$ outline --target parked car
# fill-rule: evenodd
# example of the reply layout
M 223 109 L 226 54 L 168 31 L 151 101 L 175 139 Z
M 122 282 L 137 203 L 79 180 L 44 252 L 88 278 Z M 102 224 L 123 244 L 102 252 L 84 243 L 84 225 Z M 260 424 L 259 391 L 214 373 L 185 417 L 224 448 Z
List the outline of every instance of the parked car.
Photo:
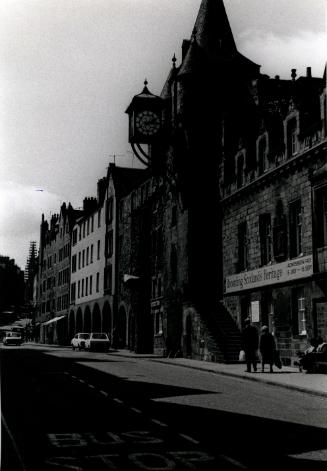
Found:
M 90 334 L 89 338 L 85 341 L 85 349 L 91 351 L 108 351 L 110 346 L 110 342 L 108 337 L 106 333 L 90 333 Z
M 78 348 L 80 350 L 85 349 L 85 341 L 89 338 L 90 334 L 88 333 L 77 333 L 73 338 L 71 341 L 71 345 L 73 350 L 75 350 L 75 348 Z
M 6 345 L 21 345 L 23 341 L 21 334 L 17 332 L 11 331 L 10 332 L 6 332 L 5 336 L 3 340 L 3 344 Z

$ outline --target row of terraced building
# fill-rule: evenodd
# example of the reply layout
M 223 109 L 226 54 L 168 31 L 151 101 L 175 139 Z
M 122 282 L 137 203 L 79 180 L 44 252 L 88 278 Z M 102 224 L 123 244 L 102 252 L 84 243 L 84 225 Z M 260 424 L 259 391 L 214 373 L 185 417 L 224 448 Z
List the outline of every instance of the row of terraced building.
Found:
M 260 66 L 238 52 L 222 0 L 202 0 L 191 39 L 182 41 L 182 62 L 178 67 L 175 60 L 159 97 L 155 97 L 160 104 L 160 137 L 148 146 L 148 160 L 146 169 L 129 169 L 110 164 L 107 174 L 98 184 L 97 198 L 85 198 L 81 211 L 63 204 L 59 214 L 41 223 L 37 321 L 39 338 L 45 342 L 67 343 L 76 332 L 103 331 L 109 333 L 113 346 L 140 352 L 151 352 L 171 356 L 182 355 L 209 361 L 237 361 L 240 344 L 240 332 L 247 317 L 259 328 L 267 324 L 275 337 L 284 364 L 292 364 L 298 350 L 303 348 L 310 337 L 321 336 L 327 340 L 327 133 L 326 68 L 319 77 L 312 77 L 310 66 L 300 77 L 293 68 L 289 80 L 260 74 Z M 138 97 L 146 106 L 154 97 L 146 86 Z

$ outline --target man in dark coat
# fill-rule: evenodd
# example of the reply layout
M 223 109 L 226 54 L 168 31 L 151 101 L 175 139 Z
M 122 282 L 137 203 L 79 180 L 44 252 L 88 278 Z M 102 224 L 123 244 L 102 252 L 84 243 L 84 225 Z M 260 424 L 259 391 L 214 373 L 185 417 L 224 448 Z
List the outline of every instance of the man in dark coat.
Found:
M 260 343 L 260 350 L 262 361 L 262 372 L 264 372 L 264 368 L 265 364 L 269 364 L 270 368 L 270 373 L 273 373 L 273 367 L 275 356 L 275 341 L 273 335 L 269 331 L 268 326 L 263 326 L 261 330 Z
M 245 359 L 247 367 L 246 372 L 251 372 L 251 364 L 255 373 L 257 370 L 257 355 L 258 345 L 259 341 L 258 332 L 255 326 L 251 325 L 251 321 L 248 317 L 245 321 L 245 327 L 242 333 L 242 347 L 245 352 Z

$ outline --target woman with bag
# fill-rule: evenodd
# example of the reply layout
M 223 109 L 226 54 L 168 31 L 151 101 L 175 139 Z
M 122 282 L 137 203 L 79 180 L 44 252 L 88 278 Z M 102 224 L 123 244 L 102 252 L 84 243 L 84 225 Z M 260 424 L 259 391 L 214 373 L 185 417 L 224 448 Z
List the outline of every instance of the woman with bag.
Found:
M 259 347 L 262 359 L 262 372 L 264 372 L 264 368 L 265 364 L 269 364 L 270 368 L 270 373 L 273 373 L 273 368 L 275 352 L 275 341 L 273 335 L 269 331 L 268 326 L 263 326 L 261 329 L 261 333 Z

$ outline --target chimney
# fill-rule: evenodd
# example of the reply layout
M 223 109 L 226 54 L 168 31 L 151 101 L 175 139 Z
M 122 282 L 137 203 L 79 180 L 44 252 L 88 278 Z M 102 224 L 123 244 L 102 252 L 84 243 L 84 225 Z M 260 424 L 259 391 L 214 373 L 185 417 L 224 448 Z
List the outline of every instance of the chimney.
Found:
M 296 69 L 291 69 L 291 76 L 293 81 L 295 81 L 296 76 L 297 74 L 296 73 Z
M 103 179 L 98 180 L 97 185 L 97 200 L 100 205 L 102 205 L 103 202 L 105 197 L 107 186 L 107 181 L 106 177 L 101 178 Z
M 311 78 L 312 76 L 311 71 L 311 67 L 307 67 L 306 72 L 307 70 L 306 76 L 307 78 Z
M 89 213 L 95 210 L 95 209 L 97 205 L 97 199 L 93 197 L 85 197 L 83 201 L 83 211 L 84 209 L 85 213 Z

